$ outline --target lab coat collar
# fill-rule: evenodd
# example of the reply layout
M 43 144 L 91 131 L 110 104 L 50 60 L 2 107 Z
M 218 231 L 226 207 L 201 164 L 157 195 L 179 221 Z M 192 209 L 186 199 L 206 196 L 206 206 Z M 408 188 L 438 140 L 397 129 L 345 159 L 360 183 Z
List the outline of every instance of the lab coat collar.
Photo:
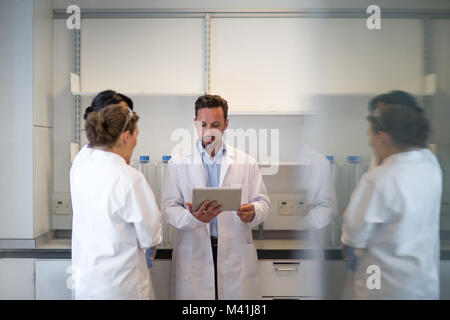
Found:
M 199 150 L 197 146 L 197 144 L 201 142 L 198 139 L 195 144 L 191 146 L 190 150 L 185 154 L 186 159 L 187 158 L 194 159 L 194 163 L 199 163 L 202 164 L 202 155 Z M 224 140 L 222 140 L 222 145 L 224 150 L 226 151 L 224 155 L 224 158 L 230 160 L 234 160 L 236 156 L 235 154 L 235 150 Z M 199 162 L 196 162 L 196 160 L 199 160 Z M 225 162 L 227 161 L 221 160 Z
M 226 151 L 222 159 L 221 169 L 220 176 L 220 186 L 221 186 L 228 171 L 230 164 L 234 163 L 236 156 L 235 154 L 236 150 L 229 145 L 225 140 L 222 140 L 223 147 Z M 191 146 L 190 151 L 186 155 L 185 159 L 186 163 L 196 165 L 201 165 L 202 173 L 205 186 L 206 184 L 206 174 L 203 165 L 202 156 L 197 145 L 198 141 Z M 197 174 L 201 174 L 198 171 Z M 196 167 L 198 166 L 193 166 Z
M 223 158 L 222 159 L 222 166 L 220 174 L 220 185 L 222 186 L 225 177 L 227 172 L 230 165 L 235 162 L 236 156 L 235 154 L 236 150 L 235 150 L 229 146 L 227 142 L 223 139 L 223 144 L 226 151 Z
M 382 165 L 390 163 L 403 162 L 414 162 L 419 160 L 424 157 L 423 156 L 423 151 L 429 149 L 423 148 L 417 148 L 406 151 L 394 154 L 384 159 Z
M 196 145 L 202 157 L 203 157 L 203 155 L 206 151 L 202 144 L 200 139 L 198 139 L 196 143 Z M 218 152 L 217 153 L 214 158 L 215 158 L 222 152 L 225 157 L 226 153 L 226 149 L 227 151 L 223 138 L 221 144 L 221 145 Z M 211 158 L 209 155 L 207 156 L 210 158 Z
M 93 160 L 98 160 L 104 162 L 114 162 L 126 164 L 126 163 L 125 159 L 121 156 L 115 153 L 98 148 L 93 148 L 87 147 L 90 152 L 92 161 Z

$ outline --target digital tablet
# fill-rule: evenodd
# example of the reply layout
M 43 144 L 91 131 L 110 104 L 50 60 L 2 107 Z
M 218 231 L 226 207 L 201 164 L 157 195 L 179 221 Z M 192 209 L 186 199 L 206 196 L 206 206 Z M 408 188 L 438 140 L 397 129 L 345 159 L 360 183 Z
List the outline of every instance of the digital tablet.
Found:
M 222 211 L 237 211 L 241 204 L 241 195 L 242 189 L 239 187 L 208 187 L 206 188 L 194 188 L 193 193 L 193 210 L 197 211 L 201 204 L 206 200 L 210 202 L 216 200 L 218 204 L 222 205 Z

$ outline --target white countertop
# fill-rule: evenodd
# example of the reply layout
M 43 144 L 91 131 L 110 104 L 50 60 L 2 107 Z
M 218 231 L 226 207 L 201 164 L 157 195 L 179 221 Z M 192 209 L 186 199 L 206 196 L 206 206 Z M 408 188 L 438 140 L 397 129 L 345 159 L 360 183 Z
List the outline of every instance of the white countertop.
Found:
M 312 249 L 313 247 L 307 240 L 299 239 L 266 239 L 262 240 L 254 240 L 255 247 L 260 250 L 293 250 L 308 249 Z M 53 239 L 49 241 L 42 244 L 38 245 L 36 249 L 71 249 L 71 239 Z M 174 247 L 171 245 L 167 245 L 165 246 L 158 246 L 158 248 L 163 249 L 171 249 Z
M 254 242 L 256 249 L 261 250 L 292 250 L 313 249 L 314 247 L 310 241 L 302 239 L 269 239 L 259 240 L 255 239 Z M 36 249 L 71 249 L 71 239 L 53 239 L 49 241 L 39 245 Z M 450 250 L 450 240 L 446 239 L 441 241 L 441 250 Z M 158 246 L 158 248 L 163 249 L 172 249 L 173 247 L 171 244 L 166 246 Z M 328 246 L 323 249 L 340 249 L 339 245 L 335 247 Z

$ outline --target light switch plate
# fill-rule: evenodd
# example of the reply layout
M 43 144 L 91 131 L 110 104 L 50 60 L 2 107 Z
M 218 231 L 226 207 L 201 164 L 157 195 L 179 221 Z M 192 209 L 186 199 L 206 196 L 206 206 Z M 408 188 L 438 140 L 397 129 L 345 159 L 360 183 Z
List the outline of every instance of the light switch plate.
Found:
M 278 200 L 278 215 L 289 216 L 294 215 L 294 200 Z
M 69 194 L 63 193 L 55 193 L 53 196 L 53 214 L 58 215 L 68 215 L 72 214 L 71 202 Z

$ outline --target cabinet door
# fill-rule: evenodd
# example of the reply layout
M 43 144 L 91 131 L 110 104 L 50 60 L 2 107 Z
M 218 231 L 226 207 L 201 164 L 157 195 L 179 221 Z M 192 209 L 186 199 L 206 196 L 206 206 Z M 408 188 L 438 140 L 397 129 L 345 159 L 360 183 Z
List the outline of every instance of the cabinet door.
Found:
M 260 260 L 259 263 L 261 278 L 261 288 L 263 297 L 290 298 L 296 298 L 300 299 L 308 297 L 320 298 L 321 286 L 320 277 L 320 262 L 311 260 Z
M 171 260 L 152 260 L 152 267 L 150 270 L 153 288 L 156 300 L 166 300 L 170 299 L 171 283 L 171 264 L 172 264 Z
M 204 90 L 204 80 L 203 75 L 204 65 L 203 58 L 204 54 L 203 43 L 203 18 L 188 18 L 130 19 L 123 19 L 87 19 L 83 21 L 81 40 L 81 90 L 87 92 L 96 92 L 109 88 L 128 94 L 150 93 L 159 94 L 201 94 Z M 120 49 L 111 49 L 111 43 L 115 43 L 120 38 Z
M 9 259 L 5 258 L 0 260 L 0 300 L 33 300 L 35 296 L 34 287 L 34 259 Z
M 441 261 L 440 264 L 440 299 L 443 300 L 450 300 L 450 261 Z
M 72 300 L 72 290 L 70 289 L 71 271 L 71 260 L 36 260 L 36 278 L 35 282 L 36 300 Z
M 350 297 L 346 290 L 351 290 L 351 283 L 349 279 L 345 260 L 328 260 L 324 262 L 324 274 L 323 272 L 324 280 L 324 299 L 331 299 L 335 300 L 346 299 L 350 298 Z
M 423 91 L 422 25 L 420 19 L 391 19 L 383 20 L 383 29 L 375 31 L 368 30 L 365 19 L 325 19 L 281 18 L 214 18 L 213 28 L 211 92 L 218 92 L 226 98 L 233 112 L 297 112 L 310 111 L 314 102 L 313 96 L 319 95 L 366 94 L 389 91 L 393 88 L 418 93 Z

